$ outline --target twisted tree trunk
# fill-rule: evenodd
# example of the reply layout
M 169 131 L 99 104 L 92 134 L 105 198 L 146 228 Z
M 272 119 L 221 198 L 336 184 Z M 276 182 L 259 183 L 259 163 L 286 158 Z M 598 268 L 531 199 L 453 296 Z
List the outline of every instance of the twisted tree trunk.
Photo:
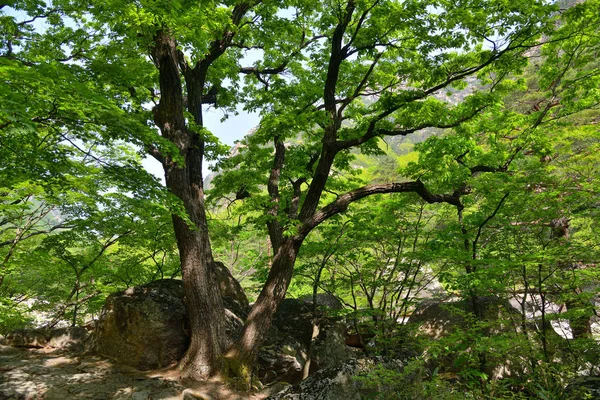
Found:
M 154 61 L 159 71 L 161 97 L 160 102 L 153 110 L 155 122 L 163 136 L 175 144 L 184 163 L 179 162 L 169 155 L 159 157 L 165 172 L 167 188 L 181 200 L 185 209 L 187 220 L 182 215 L 174 214 L 173 219 L 175 234 L 180 256 L 186 306 L 190 323 L 191 343 L 185 355 L 179 364 L 183 377 L 198 380 L 205 379 L 219 372 L 224 338 L 224 308 L 218 288 L 208 233 L 202 178 L 202 162 L 204 154 L 204 144 L 199 134 L 188 129 L 185 121 L 182 82 L 179 66 L 181 55 L 178 51 L 176 41 L 168 32 L 160 31 L 155 36 L 153 54 Z M 200 104 L 194 101 L 191 107 L 197 107 L 202 104 L 200 98 Z M 198 109 L 197 119 L 201 121 L 201 109 Z M 203 82 L 193 81 L 201 87 Z

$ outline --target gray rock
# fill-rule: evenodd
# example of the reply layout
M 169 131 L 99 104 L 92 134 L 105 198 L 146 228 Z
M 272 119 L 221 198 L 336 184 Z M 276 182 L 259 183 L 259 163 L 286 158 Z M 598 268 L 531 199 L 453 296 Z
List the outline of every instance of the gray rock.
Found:
M 575 381 L 568 385 L 564 392 L 565 398 L 574 400 L 595 399 L 600 399 L 600 376 L 596 376 L 594 377 L 583 377 L 579 378 Z
M 85 344 L 88 338 L 88 333 L 86 329 L 81 327 L 75 327 L 73 328 L 43 329 L 23 329 L 14 331 L 8 334 L 5 339 L 5 344 L 10 346 L 32 348 L 50 348 L 77 351 L 83 350 Z
M 152 394 L 150 390 L 144 390 L 142 391 L 137 391 L 132 394 L 131 399 L 132 400 L 147 400 L 152 398 Z
M 317 363 L 319 368 L 326 368 L 337 365 L 356 357 L 356 350 L 346 345 L 347 331 L 346 323 L 339 321 L 327 321 L 324 325 L 316 342 L 313 358 Z
M 417 306 L 417 308 L 411 316 L 408 323 L 417 325 L 420 333 L 432 339 L 438 339 L 460 330 L 469 328 L 469 318 L 466 314 L 472 312 L 471 303 L 466 301 L 453 301 L 425 300 Z M 508 301 L 492 297 L 479 298 L 483 321 L 487 321 L 484 334 L 493 335 L 511 332 L 520 329 L 520 326 L 515 326 L 511 323 L 506 323 L 507 320 L 519 321 L 520 314 L 511 305 Z M 486 356 L 486 363 L 483 370 L 492 380 L 496 380 L 508 377 L 516 373 L 522 373 L 526 368 L 527 359 L 515 357 L 500 356 L 491 350 Z M 455 361 L 460 353 L 451 351 L 440 358 L 429 360 L 434 368 L 439 368 L 441 372 L 457 372 Z
M 219 287 L 221 295 L 226 299 L 226 302 L 229 309 L 239 316 L 244 315 L 249 311 L 249 303 L 244 291 L 239 283 L 231 274 L 228 268 L 221 262 L 217 262 L 214 263 Z
M 96 329 L 94 348 L 100 354 L 113 359 L 120 363 L 132 366 L 142 370 L 164 367 L 179 359 L 184 353 L 188 345 L 189 341 L 186 331 L 185 307 L 183 303 L 183 286 L 180 280 L 159 280 L 143 286 L 128 289 L 122 292 L 114 294 L 108 297 Z
M 259 353 L 258 362 L 258 377 L 261 382 L 266 384 L 278 381 L 282 381 L 290 383 L 296 383 L 301 380 L 303 366 L 306 361 L 306 354 L 304 346 L 297 342 L 293 341 L 293 339 L 285 341 L 284 338 L 277 338 L 276 335 L 271 334 L 271 339 L 267 341 L 272 344 L 263 347 Z M 272 343 L 277 340 L 281 343 Z
M 108 296 L 94 336 L 94 348 L 97 353 L 110 358 L 118 362 L 142 370 L 147 370 L 165 367 L 178 361 L 183 355 L 189 345 L 189 336 L 182 280 L 164 279 Z M 227 309 L 226 317 L 227 323 L 226 327 L 227 333 L 234 337 L 240 332 L 244 317 L 247 312 L 247 301 L 242 291 L 233 297 L 224 296 L 223 300 Z M 226 286 L 226 293 L 233 293 L 234 287 L 230 281 Z
M 317 293 L 317 305 L 320 306 L 326 307 L 332 310 L 342 310 L 344 307 L 338 298 L 331 294 L 327 293 Z M 312 305 L 313 301 L 313 295 L 307 295 L 300 297 L 300 300 Z
M 457 329 L 466 327 L 467 320 L 464 317 L 465 313 L 472 311 L 471 303 L 466 301 L 441 301 L 428 299 L 420 303 L 407 322 L 413 324 L 418 324 L 421 332 L 435 339 L 445 336 Z M 518 317 L 518 312 L 505 300 L 490 297 L 488 298 L 480 298 L 479 303 L 483 311 L 483 319 L 490 322 L 509 317 Z M 499 322 L 497 327 L 490 326 L 490 333 L 494 333 L 505 329 Z
M 259 355 L 259 378 L 263 383 L 267 384 L 277 381 L 282 381 L 294 384 L 301 380 L 303 366 L 307 359 L 307 355 L 312 334 L 312 305 L 300 299 L 284 299 L 278 308 L 273 321 L 273 327 L 266 342 L 270 345 L 264 347 Z M 316 314 L 319 319 L 320 331 L 312 358 L 310 373 L 347 360 L 353 357 L 352 350 L 345 345 L 346 331 L 345 323 L 324 315 L 323 309 L 319 309 Z
M 71 397 L 69 391 L 63 388 L 54 386 L 50 388 L 45 392 L 44 396 L 44 400 L 63 400 L 68 399 Z
M 268 397 L 267 400 L 357 400 L 361 399 L 360 386 L 359 382 L 354 379 L 358 374 L 365 373 L 372 371 L 375 366 L 382 363 L 391 368 L 402 368 L 402 363 L 398 361 L 387 361 L 380 358 L 373 358 L 371 359 L 355 359 L 347 361 L 337 366 L 327 368 L 319 371 L 297 385 L 287 387 L 275 394 Z

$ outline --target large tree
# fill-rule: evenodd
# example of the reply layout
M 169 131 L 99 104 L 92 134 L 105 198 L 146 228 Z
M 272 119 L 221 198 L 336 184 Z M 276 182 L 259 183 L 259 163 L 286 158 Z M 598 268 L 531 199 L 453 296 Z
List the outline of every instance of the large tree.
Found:
M 236 85 L 227 87 L 226 79 L 237 82 L 239 73 L 272 74 L 282 71 L 289 56 L 298 52 L 311 41 L 300 33 L 299 22 L 277 16 L 280 3 L 241 1 L 234 4 L 215 2 L 196 4 L 192 2 L 173 3 L 167 8 L 149 0 L 126 5 L 118 3 L 104 8 L 104 3 L 96 5 L 92 11 L 96 18 L 96 24 L 115 34 L 117 39 L 105 47 L 113 51 L 118 62 L 124 63 L 130 56 L 136 63 L 148 56 L 156 69 L 155 81 L 149 84 L 149 93 L 136 99 L 136 90 L 148 92 L 148 88 L 130 88 L 132 101 L 139 105 L 147 98 L 153 101 L 152 118 L 161 135 L 145 143 L 145 149 L 163 165 L 167 189 L 179 199 L 182 209 L 173 213 L 173 224 L 178 246 L 191 334 L 191 345 L 179 365 L 184 377 L 201 380 L 221 371 L 222 352 L 229 345 L 224 328 L 224 310 L 216 279 L 207 223 L 203 183 L 203 160 L 218 153 L 219 146 L 203 124 L 203 105 L 217 103 L 227 108 L 236 106 L 231 95 Z M 274 61 L 270 60 L 276 66 L 244 67 L 239 66 L 243 50 L 264 47 L 265 43 L 272 44 L 271 37 L 286 29 L 293 34 L 278 41 L 280 51 Z M 122 11 L 118 5 L 137 18 L 135 22 L 124 21 L 116 15 Z M 134 53 L 126 53 L 123 45 L 132 45 Z M 111 18 L 119 22 L 113 24 Z
M 444 129 L 457 127 L 475 118 L 488 108 L 494 109 L 514 83 L 509 78 L 528 64 L 525 52 L 540 45 L 541 34 L 550 30 L 548 15 L 550 8 L 534 1 L 509 6 L 494 2 L 357 2 L 352 1 L 320 4 L 314 8 L 313 35 L 322 39 L 306 49 L 292 62 L 288 63 L 289 76 L 269 79 L 248 79 L 249 105 L 263 111 L 263 118 L 257 131 L 246 139 L 239 155 L 233 157 L 224 164 L 231 170 L 214 181 L 219 190 L 249 194 L 253 203 L 263 210 L 274 255 L 268 277 L 246 323 L 241 337 L 227 355 L 237 372 L 245 374 L 255 358 L 279 303 L 284 297 L 292 276 L 297 255 L 308 234 L 321 223 L 343 211 L 353 202 L 375 194 L 413 192 L 429 203 L 448 203 L 463 211 L 461 197 L 470 191 L 465 181 L 473 174 L 506 171 L 511 163 L 508 159 L 478 157 L 465 154 L 456 163 L 462 169 L 457 179 L 427 188 L 423 179 L 360 186 L 351 176 L 356 175 L 351 163 L 353 152 L 378 153 L 380 138 L 404 136 L 430 128 Z

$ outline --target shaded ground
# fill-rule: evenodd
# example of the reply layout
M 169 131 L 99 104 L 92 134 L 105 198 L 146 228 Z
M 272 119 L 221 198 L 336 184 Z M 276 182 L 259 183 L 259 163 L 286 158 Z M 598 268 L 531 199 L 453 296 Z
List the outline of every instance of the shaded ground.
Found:
M 84 399 L 88 400 L 123 399 L 141 400 L 218 399 L 222 400 L 261 399 L 267 395 L 252 395 L 230 392 L 218 382 L 205 384 L 188 389 L 178 383 L 178 377 L 172 372 L 139 371 L 132 368 L 119 366 L 99 357 L 87 356 L 83 357 L 71 355 L 57 350 L 53 351 L 45 349 L 26 349 L 0 345 L 0 400 L 57 400 Z

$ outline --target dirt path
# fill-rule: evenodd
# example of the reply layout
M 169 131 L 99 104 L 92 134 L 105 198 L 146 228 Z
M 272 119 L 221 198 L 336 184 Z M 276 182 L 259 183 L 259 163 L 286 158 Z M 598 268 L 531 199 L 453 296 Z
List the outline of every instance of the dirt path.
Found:
M 265 398 L 266 394 L 253 396 L 231 392 L 218 383 L 210 383 L 192 388 L 187 388 L 179 384 L 176 376 L 163 373 L 137 371 L 133 368 L 119 366 L 99 357 L 87 356 L 83 357 L 71 355 L 56 350 L 52 351 L 43 349 L 26 349 L 0 345 L 0 400 L 69 400 L 73 399 L 98 400 L 182 400 L 202 399 L 209 400 L 239 400 L 250 399 L 257 400 Z

